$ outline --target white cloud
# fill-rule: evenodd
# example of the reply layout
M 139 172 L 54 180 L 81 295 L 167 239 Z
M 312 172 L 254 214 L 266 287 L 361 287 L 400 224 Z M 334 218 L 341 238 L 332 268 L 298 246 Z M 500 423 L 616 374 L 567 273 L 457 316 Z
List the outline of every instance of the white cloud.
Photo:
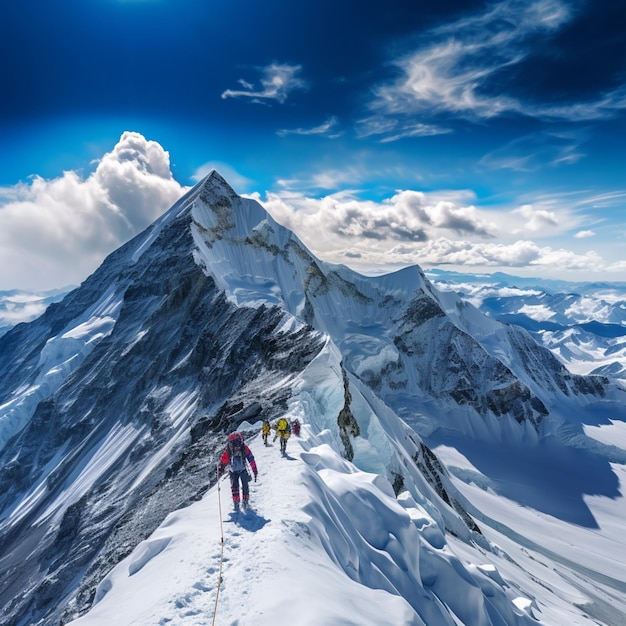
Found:
M 495 225 L 486 221 L 474 206 L 458 206 L 455 201 L 428 197 L 425 193 L 407 190 L 400 192 L 389 200 L 389 204 L 393 206 L 394 213 L 399 209 L 402 214 L 417 215 L 425 227 L 436 229 L 449 230 L 458 234 L 470 234 L 478 236 L 491 237 L 495 236 L 497 229 Z
M 255 89 L 253 84 L 242 79 L 238 81 L 244 88 L 243 90 L 235 90 L 227 89 L 220 95 L 224 99 L 231 97 L 235 98 L 240 97 L 251 98 L 253 102 L 260 102 L 264 100 L 274 100 L 284 104 L 290 92 L 296 89 L 302 89 L 306 87 L 306 83 L 298 76 L 302 68 L 298 65 L 273 63 L 261 69 L 262 75 L 260 81 L 261 85 L 261 89 Z
M 405 244 L 393 247 L 386 253 L 370 260 L 371 267 L 383 268 L 383 261 L 400 267 L 413 264 L 417 264 L 423 267 L 433 267 L 450 266 L 461 269 L 529 268 L 534 272 L 548 270 L 552 272 L 582 271 L 595 272 L 602 270 L 606 265 L 601 257 L 593 251 L 581 254 L 566 250 L 539 246 L 534 242 L 527 240 L 520 240 L 509 244 L 476 242 L 440 238 L 428 242 L 421 246 L 409 246 Z
M 296 233 L 313 252 L 327 261 L 346 264 L 363 273 L 383 273 L 405 266 L 417 264 L 423 267 L 452 266 L 457 269 L 471 268 L 488 270 L 512 268 L 548 271 L 552 274 L 567 271 L 583 271 L 589 274 L 607 268 L 607 263 L 594 251 L 581 252 L 539 245 L 533 240 L 515 236 L 516 231 L 544 237 L 566 231 L 576 219 L 568 213 L 559 214 L 545 207 L 549 204 L 525 205 L 514 211 L 491 212 L 479 209 L 470 202 L 471 194 L 467 191 L 434 193 L 403 190 L 380 202 L 361 199 L 351 192 L 337 193 L 316 199 L 300 193 L 268 193 L 263 204 L 276 220 Z
M 544 305 L 524 305 L 519 308 L 518 313 L 525 315 L 539 322 L 547 321 L 556 316 L 555 313 L 550 306 Z
M 543 231 L 547 228 L 558 227 L 559 223 L 555 213 L 542 208 L 537 208 L 531 205 L 525 205 L 513 211 L 513 214 L 519 214 L 525 220 L 525 230 L 533 232 L 538 232 Z
M 626 260 L 624 260 L 613 263 L 606 268 L 608 271 L 621 274 L 620 280 L 623 280 L 624 273 L 626 272 Z
M 377 117 L 384 118 L 378 124 L 382 129 L 390 119 L 405 120 L 415 114 L 435 114 L 445 112 L 471 118 L 491 118 L 510 112 L 546 119 L 561 120 L 589 120 L 609 117 L 626 107 L 625 88 L 605 93 L 593 101 L 558 104 L 532 104 L 506 94 L 502 89 L 501 75 L 533 54 L 533 37 L 558 31 L 571 19 L 571 8 L 563 0 L 539 0 L 531 3 L 520 0 L 505 0 L 491 5 L 481 13 L 462 18 L 430 32 L 429 43 L 395 60 L 401 75 L 394 81 L 377 87 L 371 106 Z M 570 161 L 581 157 L 574 153 L 564 155 Z
M 593 237 L 597 234 L 594 231 L 590 230 L 584 230 L 577 232 L 573 237 L 581 239 L 586 238 Z
M 461 206 L 454 201 L 450 192 L 442 199 L 432 195 L 414 191 L 401 191 L 382 202 L 361 199 L 347 192 L 332 194 L 319 199 L 308 198 L 300 194 L 268 194 L 264 205 L 277 220 L 298 233 L 324 233 L 324 239 L 328 245 L 345 244 L 349 240 L 370 245 L 372 241 L 389 242 L 423 242 L 442 232 L 471 235 L 477 237 L 493 237 L 497 229 L 494 224 L 490 222 L 473 206 Z
M 72 170 L 51 181 L 36 176 L 31 182 L 0 190 L 0 288 L 44 289 L 80 283 L 101 263 L 105 256 L 149 225 L 183 193 L 184 188 L 172 178 L 169 155 L 159 144 L 133 132 L 125 132 L 113 149 L 98 162 L 95 171 L 85 179 Z
M 309 129 L 302 128 L 290 129 L 280 129 L 276 132 L 279 136 L 296 135 L 306 136 L 311 135 L 325 135 L 331 138 L 337 138 L 342 134 L 333 130 L 338 124 L 337 118 L 333 116 L 320 125 Z

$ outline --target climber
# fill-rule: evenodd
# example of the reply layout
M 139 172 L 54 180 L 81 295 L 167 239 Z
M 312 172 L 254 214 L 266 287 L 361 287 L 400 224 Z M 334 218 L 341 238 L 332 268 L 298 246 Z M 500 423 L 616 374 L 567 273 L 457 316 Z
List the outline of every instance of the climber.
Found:
M 268 446 L 268 438 L 271 430 L 270 423 L 267 419 L 264 419 L 262 426 L 262 435 L 263 441 L 265 446 Z
M 282 417 L 278 421 L 275 427 L 276 432 L 273 441 L 280 437 L 280 449 L 282 456 L 286 456 L 286 445 L 291 433 L 291 428 L 289 423 L 286 418 Z
M 242 505 L 245 510 L 248 506 L 249 502 L 249 482 L 251 476 L 247 469 L 246 460 L 253 474 L 256 483 L 258 472 L 254 456 L 249 448 L 245 443 L 242 436 L 239 432 L 234 432 L 229 435 L 227 444 L 218 464 L 217 473 L 219 479 L 225 471 L 226 466 L 229 466 L 229 473 L 230 477 L 233 502 L 235 511 L 239 511 L 240 499 L 240 493 L 239 484 L 241 481 L 242 501 Z

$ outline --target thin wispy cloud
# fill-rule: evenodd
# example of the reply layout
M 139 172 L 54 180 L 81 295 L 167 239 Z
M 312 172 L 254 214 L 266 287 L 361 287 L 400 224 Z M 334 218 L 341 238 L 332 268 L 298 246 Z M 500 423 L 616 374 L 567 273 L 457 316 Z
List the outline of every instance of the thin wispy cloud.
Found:
M 564 120 L 576 122 L 581 122 L 595 120 L 608 119 L 613 117 L 620 112 L 626 110 L 626 86 L 621 86 L 615 89 L 606 91 L 596 99 L 586 102 L 577 102 L 559 105 L 550 105 L 528 106 L 522 112 L 532 116 L 545 119 L 552 119 L 557 121 Z
M 384 119 L 379 117 L 374 116 L 359 120 L 356 125 L 356 133 L 359 138 L 364 138 L 374 136 L 380 136 L 381 143 L 388 143 L 397 141 L 401 139 L 413 137 L 423 137 L 441 135 L 451 133 L 452 129 L 436 125 L 410 121 L 412 120 L 402 122 L 397 119 L 388 118 Z
M 231 98 L 250 98 L 252 102 L 273 101 L 284 103 L 293 90 L 306 88 L 306 83 L 299 75 L 302 69 L 301 65 L 273 63 L 261 69 L 260 89 L 255 88 L 254 84 L 243 79 L 238 80 L 243 89 L 238 90 L 228 89 L 221 94 L 222 99 Z
M 307 136 L 316 135 L 323 136 L 327 136 L 330 138 L 336 138 L 342 135 L 336 130 L 338 125 L 338 119 L 334 116 L 333 116 L 320 125 L 312 128 L 278 129 L 277 134 L 280 136 L 294 135 Z
M 568 133 L 541 132 L 519 137 L 484 155 L 479 161 L 480 165 L 492 169 L 508 169 L 521 172 L 534 172 L 546 166 L 546 164 L 556 167 L 575 163 L 585 156 L 581 144 L 585 138 Z
M 594 194 L 584 199 L 581 204 L 594 208 L 609 208 L 622 207 L 626 205 L 626 190 L 616 190 L 614 191 L 610 191 L 600 194 Z
M 626 106 L 625 88 L 611 90 L 592 101 L 555 104 L 525 102 L 503 91 L 505 72 L 525 61 L 533 54 L 533 41 L 536 36 L 548 36 L 557 32 L 570 21 L 573 15 L 569 5 L 559 0 L 541 0 L 530 3 L 519 0 L 510 0 L 489 6 L 484 12 L 449 23 L 430 32 L 429 43 L 397 59 L 395 63 L 400 72 L 399 79 L 377 87 L 371 107 L 380 116 L 406 116 L 420 114 L 434 115 L 444 113 L 475 119 L 487 119 L 509 113 L 549 119 L 574 121 L 598 119 L 613 115 Z
M 315 169 L 290 178 L 278 178 L 275 183 L 281 188 L 286 196 L 306 194 L 315 195 L 316 191 L 322 190 L 329 192 L 341 189 L 340 195 L 349 195 L 353 193 L 357 193 L 356 189 L 360 187 L 368 178 L 370 171 L 367 167 L 355 161 L 346 164 L 342 167 L 333 167 L 325 169 Z

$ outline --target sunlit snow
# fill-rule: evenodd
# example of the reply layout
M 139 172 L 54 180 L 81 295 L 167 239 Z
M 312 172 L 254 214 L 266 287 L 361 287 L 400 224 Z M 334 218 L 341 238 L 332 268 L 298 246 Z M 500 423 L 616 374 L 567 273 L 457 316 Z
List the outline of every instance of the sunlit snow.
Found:
M 406 491 L 396 500 L 390 486 L 382 477 L 361 471 L 337 455 L 330 444 L 330 431 L 315 432 L 306 424 L 301 438 L 290 438 L 287 458 L 280 458 L 277 445 L 264 447 L 259 436 L 249 440 L 260 471 L 258 482 L 251 485 L 251 512 L 234 513 L 227 480 L 212 488 L 201 501 L 171 514 L 157 531 L 101 581 L 90 613 L 71 623 L 75 626 L 180 625 L 346 624 L 367 625 L 535 624 L 581 626 L 591 623 L 575 606 L 592 602 L 610 618 L 612 606 L 624 608 L 624 583 L 617 583 L 622 565 L 613 555 L 625 552 L 620 522 L 626 511 L 621 498 L 601 522 L 616 521 L 610 541 L 597 536 L 593 543 L 585 530 L 468 485 L 464 487 L 484 512 L 484 531 L 499 549 L 492 553 L 445 535 L 430 516 Z M 486 522 L 492 514 L 500 520 L 497 524 Z M 573 566 L 573 560 L 582 560 L 585 565 Z M 222 533 L 224 538 L 223 560 L 221 552 Z

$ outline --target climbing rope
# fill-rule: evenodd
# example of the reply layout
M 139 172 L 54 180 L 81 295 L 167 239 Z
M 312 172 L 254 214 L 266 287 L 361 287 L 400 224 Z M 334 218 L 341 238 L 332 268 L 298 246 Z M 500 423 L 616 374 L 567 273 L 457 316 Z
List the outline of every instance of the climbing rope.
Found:
M 216 618 L 220 588 L 222 583 L 222 568 L 224 552 L 224 536 L 221 505 L 221 492 L 219 470 L 218 472 L 217 480 L 218 494 L 218 504 L 221 539 L 221 550 L 219 566 L 217 590 L 216 594 L 214 610 L 212 622 L 212 626 L 214 626 Z

